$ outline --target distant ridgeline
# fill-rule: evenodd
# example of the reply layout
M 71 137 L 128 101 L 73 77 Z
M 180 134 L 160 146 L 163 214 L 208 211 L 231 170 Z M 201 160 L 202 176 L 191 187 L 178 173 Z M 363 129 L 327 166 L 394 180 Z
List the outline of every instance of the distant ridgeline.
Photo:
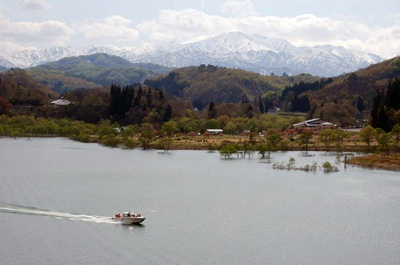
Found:
M 54 91 L 60 93 L 68 92 L 74 89 L 81 88 L 92 88 L 102 86 L 109 86 L 113 83 L 117 83 L 121 85 L 128 85 L 132 83 L 141 83 L 146 79 L 152 78 L 168 72 L 170 68 L 159 65 L 142 63 L 132 63 L 120 57 L 101 53 L 84 56 L 70 57 L 61 59 L 57 61 L 41 65 L 27 69 L 29 74 L 44 84 L 52 87 Z

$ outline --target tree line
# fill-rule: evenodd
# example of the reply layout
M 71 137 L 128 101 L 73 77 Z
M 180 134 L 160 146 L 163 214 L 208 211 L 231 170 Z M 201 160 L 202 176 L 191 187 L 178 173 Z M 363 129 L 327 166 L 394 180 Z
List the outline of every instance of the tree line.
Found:
M 380 128 L 386 132 L 391 131 L 396 124 L 400 124 L 400 80 L 396 78 L 393 82 L 389 82 L 386 94 L 383 89 L 377 91 L 377 96 L 374 98 L 371 110 L 371 123 L 372 127 L 376 128 Z
M 318 81 L 312 82 L 305 82 L 301 81 L 291 86 L 286 86 L 282 92 L 281 96 L 279 100 L 283 106 L 285 110 L 289 111 L 298 112 L 308 112 L 310 109 L 310 101 L 308 96 L 304 93 L 308 91 L 316 91 L 333 82 L 333 78 L 329 78 L 325 79 L 322 79 Z

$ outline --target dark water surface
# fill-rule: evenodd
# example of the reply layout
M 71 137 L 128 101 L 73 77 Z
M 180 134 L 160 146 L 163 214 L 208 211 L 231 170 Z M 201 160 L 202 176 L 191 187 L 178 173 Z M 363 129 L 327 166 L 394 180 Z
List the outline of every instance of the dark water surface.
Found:
M 95 144 L 84 144 L 61 138 L 47 139 L 0 139 L 0 264 L 243 264 L 400 264 L 400 172 L 340 167 L 340 172 L 331 174 L 273 170 L 271 165 L 256 156 L 252 159 L 222 160 L 218 154 L 201 151 L 172 151 L 170 155 L 152 151 L 112 149 Z M 314 157 L 304 158 L 299 152 L 273 153 L 273 161 L 288 162 L 290 157 L 294 157 L 298 166 L 313 162 L 335 161 L 335 156 L 316 152 Z M 125 226 L 113 223 L 109 217 L 124 210 L 139 212 L 147 217 L 142 226 Z

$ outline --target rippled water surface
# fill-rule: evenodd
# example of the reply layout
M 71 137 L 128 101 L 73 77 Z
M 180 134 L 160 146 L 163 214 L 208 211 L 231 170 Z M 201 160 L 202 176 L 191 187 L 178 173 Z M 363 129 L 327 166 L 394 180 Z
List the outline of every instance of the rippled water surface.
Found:
M 284 171 L 272 169 L 272 164 L 258 158 L 223 160 L 218 153 L 208 153 L 204 151 L 172 151 L 169 155 L 154 151 L 112 149 L 95 144 L 84 144 L 61 138 L 28 140 L 0 139 L 0 264 L 294 264 L 400 264 L 400 173 L 339 166 L 341 172 L 328 174 L 321 172 Z M 301 152 L 272 153 L 272 162 L 288 162 L 290 157 L 294 157 L 298 166 L 314 162 L 335 161 L 335 154 L 315 153 L 313 157 L 302 157 Z M 113 222 L 110 217 L 124 210 L 142 213 L 147 218 L 142 225 L 124 226 Z

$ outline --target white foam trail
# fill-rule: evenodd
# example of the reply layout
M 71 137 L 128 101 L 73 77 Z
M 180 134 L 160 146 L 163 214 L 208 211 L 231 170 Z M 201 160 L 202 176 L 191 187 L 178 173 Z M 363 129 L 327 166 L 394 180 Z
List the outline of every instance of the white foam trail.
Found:
M 47 210 L 30 207 L 16 206 L 5 206 L 7 207 L 0 206 L 0 212 L 19 214 L 36 215 L 42 216 L 53 217 L 59 219 L 66 219 L 76 221 L 90 222 L 101 223 L 116 223 L 111 217 L 99 216 L 90 215 L 76 214 L 67 213 L 51 211 Z

